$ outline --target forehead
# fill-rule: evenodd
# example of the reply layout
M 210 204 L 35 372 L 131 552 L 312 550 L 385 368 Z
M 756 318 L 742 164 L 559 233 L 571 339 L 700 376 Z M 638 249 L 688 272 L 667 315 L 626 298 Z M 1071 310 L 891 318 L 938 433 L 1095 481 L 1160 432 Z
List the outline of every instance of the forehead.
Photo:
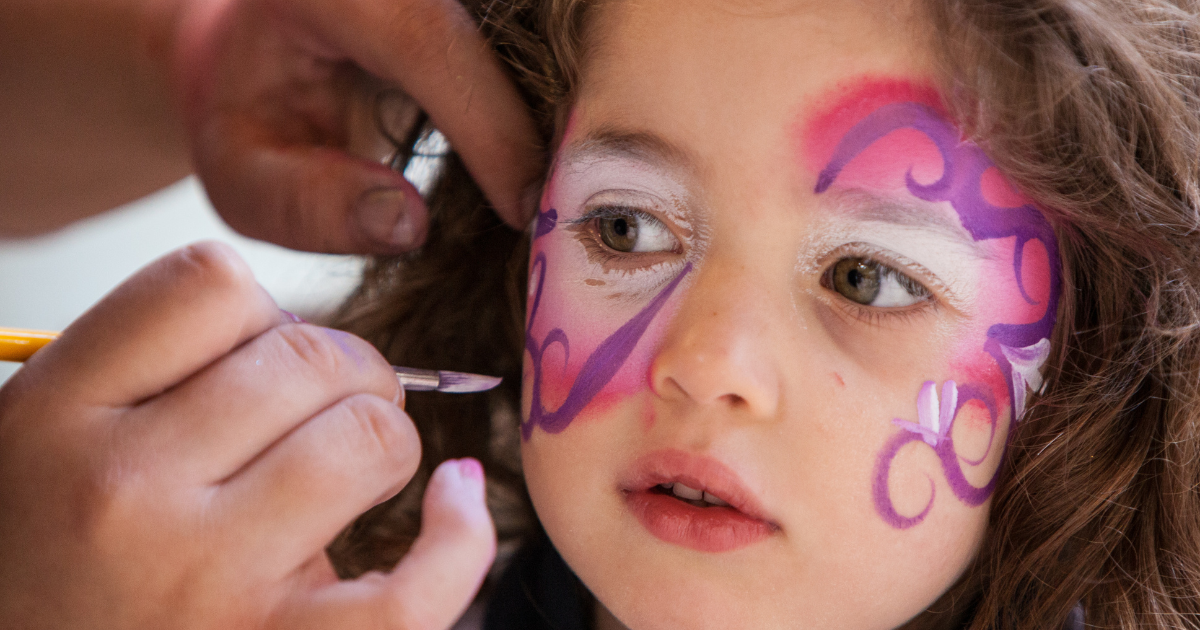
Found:
M 851 76 L 884 75 L 922 80 L 929 76 L 930 52 L 923 25 L 910 0 L 778 0 L 766 2 L 707 0 L 618 0 L 601 4 L 589 18 L 587 53 L 582 73 L 575 122 L 590 130 L 601 124 L 635 131 L 650 130 L 667 140 L 705 154 L 709 148 L 737 152 L 741 146 L 757 152 L 782 139 L 780 125 L 795 121 L 811 108 L 822 107 L 821 94 Z

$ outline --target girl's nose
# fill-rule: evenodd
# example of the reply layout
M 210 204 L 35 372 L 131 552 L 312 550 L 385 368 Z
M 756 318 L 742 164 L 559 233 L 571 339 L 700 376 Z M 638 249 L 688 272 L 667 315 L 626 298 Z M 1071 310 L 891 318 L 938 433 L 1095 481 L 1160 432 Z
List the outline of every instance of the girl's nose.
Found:
M 781 387 L 779 371 L 771 335 L 780 328 L 771 324 L 774 307 L 768 304 L 765 293 L 755 291 L 756 282 L 743 271 L 730 273 L 711 267 L 700 272 L 686 293 L 650 366 L 649 381 L 654 393 L 665 400 L 688 401 L 704 406 L 717 405 L 729 410 L 764 418 L 773 418 L 778 408 Z

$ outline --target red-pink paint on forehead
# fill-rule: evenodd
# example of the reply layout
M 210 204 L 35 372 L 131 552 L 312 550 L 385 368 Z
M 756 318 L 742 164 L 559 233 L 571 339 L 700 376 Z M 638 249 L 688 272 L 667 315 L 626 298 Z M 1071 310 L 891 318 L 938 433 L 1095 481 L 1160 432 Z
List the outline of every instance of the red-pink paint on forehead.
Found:
M 943 116 L 947 115 L 940 96 L 932 86 L 901 79 L 858 77 L 851 83 L 842 84 L 822 94 L 823 103 L 812 103 L 806 106 L 806 112 L 794 129 L 795 146 L 799 148 L 803 166 L 815 174 L 825 167 L 830 160 L 838 144 L 848 131 L 868 115 L 883 106 L 891 103 L 910 102 L 925 105 Z M 936 146 L 927 141 L 930 149 L 936 153 Z
M 842 170 L 838 179 L 839 186 L 852 189 L 856 188 L 885 192 L 906 193 L 906 177 L 909 173 L 919 183 L 926 184 L 934 182 L 941 178 L 944 170 L 942 158 L 937 147 L 929 137 L 918 131 L 910 129 L 899 129 L 878 140 L 868 149 L 855 156 Z

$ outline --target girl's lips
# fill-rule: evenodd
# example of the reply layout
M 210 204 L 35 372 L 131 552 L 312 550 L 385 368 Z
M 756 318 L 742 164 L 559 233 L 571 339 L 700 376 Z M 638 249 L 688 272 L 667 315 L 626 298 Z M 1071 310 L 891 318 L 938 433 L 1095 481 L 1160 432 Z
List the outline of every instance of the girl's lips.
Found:
M 631 511 L 646 529 L 660 540 L 705 552 L 721 552 L 739 549 L 764 539 L 779 530 L 778 526 L 766 517 L 757 499 L 744 486 L 734 472 L 716 460 L 675 449 L 665 449 L 643 456 L 631 468 L 620 488 Z M 727 503 L 728 507 L 699 507 L 656 489 L 659 485 L 677 483 L 708 493 Z

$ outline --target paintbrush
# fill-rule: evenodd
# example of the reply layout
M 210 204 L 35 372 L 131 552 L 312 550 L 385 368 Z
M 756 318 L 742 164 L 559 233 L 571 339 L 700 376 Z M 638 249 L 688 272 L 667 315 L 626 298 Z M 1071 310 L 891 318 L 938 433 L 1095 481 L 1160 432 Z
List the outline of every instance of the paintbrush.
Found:
M 401 385 L 406 391 L 437 391 L 447 393 L 469 393 L 489 390 L 499 385 L 502 379 L 497 377 L 444 370 L 430 370 L 392 366 Z M 0 328 L 0 361 L 24 362 L 40 349 L 57 338 L 59 333 L 46 331 Z

